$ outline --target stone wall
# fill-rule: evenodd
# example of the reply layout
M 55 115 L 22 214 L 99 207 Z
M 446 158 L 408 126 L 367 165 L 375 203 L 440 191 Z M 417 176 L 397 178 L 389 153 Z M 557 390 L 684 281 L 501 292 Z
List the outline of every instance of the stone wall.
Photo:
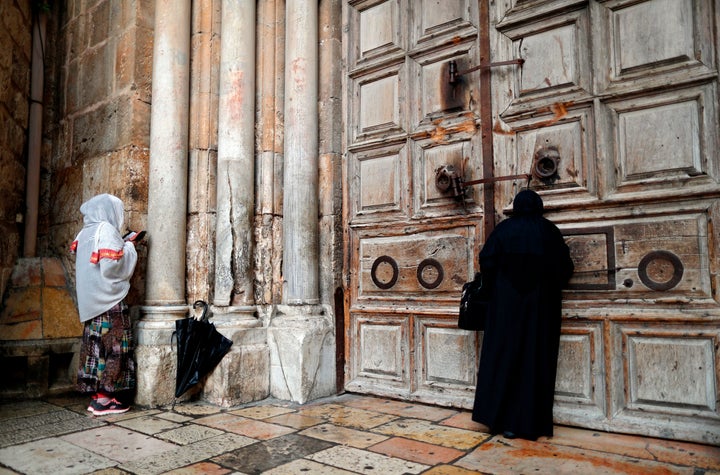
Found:
M 43 254 L 62 257 L 73 279 L 74 261 L 66 251 L 82 224 L 79 208 L 82 202 L 99 193 L 113 193 L 125 203 L 125 227 L 129 229 L 144 229 L 147 209 L 147 174 L 148 170 L 154 10 L 154 1 L 68 0 L 56 8 L 60 24 L 54 45 L 56 49 L 55 69 L 50 80 L 54 82 L 53 119 L 46 127 L 52 139 L 52 150 L 43 163 L 48 175 L 41 199 L 45 206 L 41 211 L 41 224 L 38 247 Z M 143 303 L 144 273 L 143 252 L 140 248 L 140 259 L 128 300 L 131 305 Z
M 99 193 L 113 193 L 125 202 L 125 226 L 129 229 L 144 229 L 146 222 L 154 13 L 154 0 L 70 0 L 59 2 L 43 2 L 32 0 L 3 0 L 0 5 L 0 44 L 12 47 L 0 49 L 0 117 L 2 121 L 0 144 L 0 241 L 0 360 L 2 367 L 15 369 L 0 385 L 0 393 L 36 396 L 72 388 L 82 327 L 77 316 L 74 283 L 74 260 L 68 247 L 83 224 L 79 209 L 82 202 Z M 36 258 L 21 258 L 23 228 L 21 223 L 25 210 L 25 154 L 29 106 L 30 63 L 32 43 L 32 5 L 44 3 L 48 20 L 44 56 L 43 141 L 41 149 L 40 200 Z M 133 306 L 144 302 L 145 250 L 140 246 L 138 266 L 127 301 Z
M 22 236 L 22 217 L 24 213 L 26 148 L 29 107 L 30 63 L 32 45 L 30 0 L 3 0 L 0 5 L 0 49 L 0 197 L 0 256 L 0 297 L 4 294 L 10 278 L 14 264 L 21 252 Z

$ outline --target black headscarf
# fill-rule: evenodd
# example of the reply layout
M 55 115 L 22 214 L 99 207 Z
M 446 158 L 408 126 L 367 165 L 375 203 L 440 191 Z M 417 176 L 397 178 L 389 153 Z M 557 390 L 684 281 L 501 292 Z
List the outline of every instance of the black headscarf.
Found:
M 526 189 L 519 192 L 515 197 L 513 201 L 513 215 L 542 215 L 544 210 L 543 206 L 543 202 L 540 196 L 536 192 Z

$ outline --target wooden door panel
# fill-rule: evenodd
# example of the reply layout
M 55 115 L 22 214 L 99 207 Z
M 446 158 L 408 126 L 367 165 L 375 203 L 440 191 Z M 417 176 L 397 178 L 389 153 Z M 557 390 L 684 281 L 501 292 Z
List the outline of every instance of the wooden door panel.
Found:
M 408 347 L 410 331 L 409 320 L 401 316 L 377 314 L 351 314 L 352 333 L 357 335 L 351 348 L 351 361 L 353 365 L 352 380 L 365 378 L 370 381 L 378 380 L 383 384 L 405 389 L 408 385 L 409 372 Z
M 388 65 L 379 70 L 374 70 L 366 74 L 354 76 L 349 82 L 350 103 L 353 128 L 351 137 L 352 143 L 377 139 L 383 139 L 404 134 L 407 129 L 407 100 L 405 83 L 407 83 L 407 65 L 402 62 Z
M 717 349 L 720 342 L 720 331 L 716 325 L 669 325 L 661 323 L 615 322 L 611 325 L 612 343 L 612 399 L 614 424 L 631 430 L 658 436 L 666 436 L 717 443 L 719 420 L 717 402 L 720 398 L 718 372 L 719 366 Z
M 718 151 L 717 84 L 707 84 L 703 86 L 685 88 L 637 98 L 607 101 L 604 108 L 606 126 L 601 145 L 610 155 L 606 186 L 608 195 L 619 193 L 656 192 L 678 196 L 678 189 L 675 185 L 682 179 L 684 195 L 696 188 L 703 193 L 708 187 L 716 189 L 718 173 Z
M 479 362 L 478 351 L 482 341 L 482 332 L 474 332 L 458 331 L 454 321 L 450 321 L 432 316 L 417 315 L 414 320 L 418 350 L 415 355 L 416 359 L 415 366 L 417 370 L 414 392 L 416 398 L 433 400 L 444 405 L 450 405 L 471 408 L 474 397 L 474 391 L 477 379 L 477 370 Z
M 623 0 L 615 1 L 599 1 L 594 7 L 597 21 L 595 50 L 607 52 L 598 57 L 598 72 L 608 72 L 596 76 L 599 91 L 608 93 L 626 90 L 649 89 L 670 84 L 690 83 L 694 80 L 714 75 L 717 69 L 715 53 L 716 45 L 712 40 L 713 20 L 717 14 L 710 0 L 658 0 L 639 2 Z
M 566 295 L 567 300 L 590 300 L 599 298 L 652 299 L 655 304 L 661 304 L 665 299 L 676 303 L 679 296 L 686 298 L 686 307 L 716 305 L 711 282 L 708 233 L 707 226 L 708 212 L 690 213 L 673 210 L 674 216 L 658 214 L 654 216 L 616 218 L 612 222 L 594 223 L 582 228 L 566 228 L 561 225 L 576 265 L 576 271 L 570 282 L 571 292 Z M 627 301 L 623 304 L 648 305 L 645 301 Z
M 433 139 L 413 141 L 415 159 L 413 170 L 413 217 L 417 218 L 432 217 L 445 217 L 454 215 L 464 217 L 471 211 L 477 210 L 479 205 L 475 190 L 469 189 L 461 204 L 451 193 L 439 190 L 437 184 L 437 170 L 445 166 L 452 166 L 465 181 L 476 179 L 482 177 L 482 163 L 475 158 L 481 155 L 480 150 L 479 136 L 476 132 L 474 119 L 468 119 L 469 124 L 465 125 L 466 130 L 459 130 L 439 142 Z
M 473 0 L 413 0 L 412 5 L 413 12 L 410 19 L 412 23 L 411 28 L 411 49 L 415 51 L 423 48 L 428 44 L 435 44 L 439 42 L 448 43 L 464 38 L 473 37 L 477 34 L 477 2 Z
M 408 150 L 404 141 L 397 143 L 348 153 L 347 161 L 349 196 L 349 220 L 354 224 L 365 222 L 390 221 L 395 221 L 407 218 L 409 211 L 409 204 L 406 190 L 408 186 L 409 177 L 407 172 Z
M 389 59 L 403 56 L 406 41 L 405 28 L 401 27 L 406 20 L 405 15 L 404 0 L 372 1 L 350 1 L 344 10 L 344 20 L 347 25 L 346 58 L 350 71 L 360 68 L 368 68 L 378 62 L 385 62 Z
M 353 305 L 373 306 L 386 305 L 426 305 L 430 302 L 452 304 L 457 300 L 458 288 L 471 277 L 474 266 L 475 226 L 450 226 L 446 225 L 440 229 L 408 231 L 404 236 L 365 231 L 366 236 L 360 236 L 358 244 L 357 282 L 351 280 L 352 288 L 357 290 L 351 294 Z
M 603 356 L 604 343 L 602 322 L 596 321 L 566 323 L 561 336 L 558 363 L 558 374 L 562 376 L 556 379 L 555 397 L 556 403 L 555 418 L 560 422 L 566 423 L 573 420 L 573 412 L 581 410 L 585 416 L 596 421 L 603 421 L 607 419 L 607 415 L 605 399 L 605 372 Z M 566 410 L 572 408 L 571 412 Z

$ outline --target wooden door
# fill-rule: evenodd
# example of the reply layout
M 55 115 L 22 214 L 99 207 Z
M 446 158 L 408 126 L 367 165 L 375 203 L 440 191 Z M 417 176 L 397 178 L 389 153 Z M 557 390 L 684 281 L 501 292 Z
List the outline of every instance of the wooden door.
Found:
M 474 390 L 478 359 L 478 335 L 456 329 L 458 299 L 461 285 L 473 275 L 482 234 L 482 206 L 472 192 L 463 203 L 436 185 L 436 170 L 450 164 L 467 179 L 481 178 L 482 158 L 479 128 L 480 116 L 477 85 L 463 80 L 451 87 L 448 81 L 448 62 L 453 59 L 464 68 L 478 63 L 478 5 L 476 0 L 356 0 L 343 3 L 345 78 L 345 197 L 346 261 L 348 301 L 346 386 L 348 390 L 440 404 L 469 406 Z
M 526 173 L 543 161 L 547 172 L 555 162 L 557 172 L 532 181 L 544 199 L 549 218 L 561 227 L 572 250 L 577 272 L 566 295 L 554 417 L 558 423 L 720 444 L 719 381 L 720 313 L 718 287 L 718 226 L 720 189 L 718 185 L 718 2 L 711 0 L 631 0 L 553 1 L 513 0 L 494 3 L 491 32 L 493 61 L 523 58 L 522 67 L 493 72 L 496 174 Z M 517 188 L 511 183 L 496 186 L 496 208 L 508 208 Z

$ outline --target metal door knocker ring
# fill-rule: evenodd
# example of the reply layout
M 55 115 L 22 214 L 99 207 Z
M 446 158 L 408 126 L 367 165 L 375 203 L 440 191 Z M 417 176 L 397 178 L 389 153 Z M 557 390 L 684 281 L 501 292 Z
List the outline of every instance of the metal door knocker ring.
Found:
M 379 288 L 385 290 L 392 288 L 396 284 L 399 273 L 398 267 L 396 261 L 388 256 L 384 255 L 379 257 L 373 262 L 371 270 L 371 277 L 374 284 Z M 377 269 L 382 263 L 388 264 L 392 269 L 392 277 L 386 282 L 380 281 L 377 276 Z
M 436 260 L 431 258 L 427 258 L 422 261 L 418 266 L 417 271 L 417 278 L 420 284 L 427 289 L 433 289 L 439 286 L 442 281 L 444 277 L 444 272 L 441 264 Z M 424 270 L 429 267 L 434 268 L 437 274 L 435 280 L 429 283 L 424 277 Z
M 668 251 L 653 251 L 647 254 L 643 257 L 638 265 L 638 272 L 641 282 L 647 287 L 653 290 L 660 291 L 666 291 L 675 287 L 681 280 L 684 272 L 684 268 L 681 260 L 674 254 Z M 672 272 L 668 272 L 667 265 L 672 266 Z M 668 277 L 663 279 L 657 279 L 660 277 Z
M 557 177 L 560 158 L 558 148 L 550 146 L 552 147 L 544 147 L 536 151 L 532 171 L 533 176 L 542 181 L 550 181 Z

